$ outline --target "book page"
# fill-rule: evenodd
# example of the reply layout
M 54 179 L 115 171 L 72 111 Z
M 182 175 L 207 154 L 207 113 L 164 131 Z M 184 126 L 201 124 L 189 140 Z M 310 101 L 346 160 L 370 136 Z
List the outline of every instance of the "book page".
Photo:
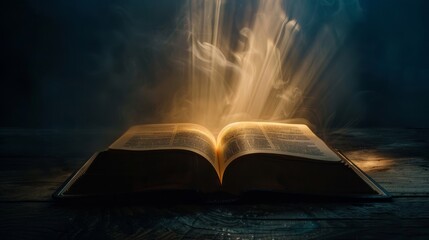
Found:
M 110 149 L 139 151 L 152 150 L 166 150 L 177 149 L 193 151 L 201 155 L 211 162 L 211 164 L 218 170 L 218 166 L 215 149 L 216 144 L 214 136 L 205 128 L 199 125 L 187 123 L 179 123 L 177 124 L 159 124 L 139 125 L 131 128 L 108 148 Z
M 224 128 L 218 136 L 219 142 L 219 149 L 223 149 L 220 159 L 220 164 L 223 169 L 232 161 L 237 158 L 246 154 L 257 153 L 269 153 L 287 155 L 325 161 L 340 161 L 339 157 L 320 139 L 305 125 L 301 124 L 291 124 L 260 122 L 240 122 L 231 124 Z

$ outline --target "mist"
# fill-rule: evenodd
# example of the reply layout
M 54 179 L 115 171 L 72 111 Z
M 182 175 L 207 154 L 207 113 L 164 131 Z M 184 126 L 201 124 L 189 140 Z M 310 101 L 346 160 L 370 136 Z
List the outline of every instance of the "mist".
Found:
M 267 1 L 267 6 L 258 1 L 218 1 L 220 6 L 198 6 L 189 1 L 92 1 L 30 1 L 10 4 L 2 9 L 2 17 L 7 26 L 1 46 L 3 51 L 1 106 L 2 116 L 0 123 L 1 127 L 29 128 L 126 128 L 133 124 L 158 122 L 189 121 L 203 124 L 215 129 L 229 122 L 240 120 L 266 120 L 281 121 L 293 118 L 304 118 L 319 128 L 355 126 L 360 127 L 376 126 L 429 127 L 429 102 L 426 95 L 429 89 L 427 16 L 424 11 L 429 5 L 424 1 Z M 200 20 L 191 24 L 190 15 L 194 19 L 217 16 L 217 27 Z M 204 8 L 215 15 L 202 14 Z M 263 18 L 264 11 L 274 13 Z
M 338 1 L 336 7 L 330 2 L 320 2 L 320 7 L 334 8 L 324 12 L 326 20 L 314 20 L 315 12 L 311 2 L 283 1 L 189 1 L 185 11 L 189 54 L 171 55 L 183 62 L 185 69 L 185 76 L 179 83 L 189 89 L 178 95 L 168 120 L 189 121 L 199 123 L 217 131 L 227 124 L 236 121 L 281 121 L 297 118 L 302 118 L 319 127 L 327 127 L 337 115 L 351 119 L 355 119 L 360 115 L 359 100 L 353 98 L 356 82 L 354 71 L 356 63 L 352 60 L 354 53 L 342 47 L 351 25 L 358 20 L 362 11 L 357 1 Z M 342 100 L 354 105 L 354 112 L 336 112 Z M 184 55 L 189 58 L 180 60 L 180 55 Z

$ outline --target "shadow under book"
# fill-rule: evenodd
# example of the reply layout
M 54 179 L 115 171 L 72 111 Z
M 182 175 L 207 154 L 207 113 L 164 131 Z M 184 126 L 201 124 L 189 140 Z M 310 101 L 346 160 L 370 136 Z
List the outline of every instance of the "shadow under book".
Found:
M 109 149 L 95 154 L 58 189 L 52 196 L 57 199 L 75 199 L 110 196 L 127 196 L 144 193 L 165 193 L 190 192 L 215 198 L 219 196 L 235 199 L 251 192 L 283 194 L 354 198 L 385 199 L 390 197 L 388 193 L 342 154 L 330 148 L 305 125 L 267 122 L 238 122 L 228 125 L 220 131 L 216 139 L 209 130 L 199 125 L 186 123 L 139 125 L 132 127 L 110 146 Z

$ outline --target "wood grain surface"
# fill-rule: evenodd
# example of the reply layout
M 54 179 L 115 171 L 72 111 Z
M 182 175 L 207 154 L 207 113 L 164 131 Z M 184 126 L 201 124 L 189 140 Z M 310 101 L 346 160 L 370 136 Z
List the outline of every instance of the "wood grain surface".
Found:
M 52 200 L 51 195 L 56 188 L 94 152 L 106 148 L 121 132 L 96 130 L 35 130 L 1 129 L 0 137 L 0 239 L 265 239 L 378 239 L 382 238 L 397 239 L 429 239 L 429 129 L 343 129 L 318 134 L 332 146 L 340 150 L 370 176 L 392 194 L 393 200 L 387 202 L 293 199 L 289 201 L 277 202 L 215 204 L 179 203 L 162 204 L 130 202 L 126 203 L 106 203 L 100 202 L 73 204 L 61 204 Z

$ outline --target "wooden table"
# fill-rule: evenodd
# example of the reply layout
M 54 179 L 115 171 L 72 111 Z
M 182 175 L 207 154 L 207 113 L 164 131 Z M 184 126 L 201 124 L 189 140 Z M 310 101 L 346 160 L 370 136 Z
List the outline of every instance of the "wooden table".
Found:
M 94 130 L 36 130 L 0 129 L 0 239 L 27 239 L 76 238 L 80 239 L 141 238 L 203 239 L 208 238 L 228 239 L 337 238 L 392 238 L 429 239 L 429 129 L 347 129 L 332 131 L 328 134 L 320 134 L 330 145 L 343 151 L 348 157 L 393 195 L 391 202 L 352 201 L 348 202 L 338 200 L 326 201 L 289 201 L 277 203 L 219 204 L 143 204 L 136 203 L 120 204 L 98 204 L 78 205 L 58 204 L 51 199 L 52 192 L 95 151 L 105 149 L 121 132 Z

